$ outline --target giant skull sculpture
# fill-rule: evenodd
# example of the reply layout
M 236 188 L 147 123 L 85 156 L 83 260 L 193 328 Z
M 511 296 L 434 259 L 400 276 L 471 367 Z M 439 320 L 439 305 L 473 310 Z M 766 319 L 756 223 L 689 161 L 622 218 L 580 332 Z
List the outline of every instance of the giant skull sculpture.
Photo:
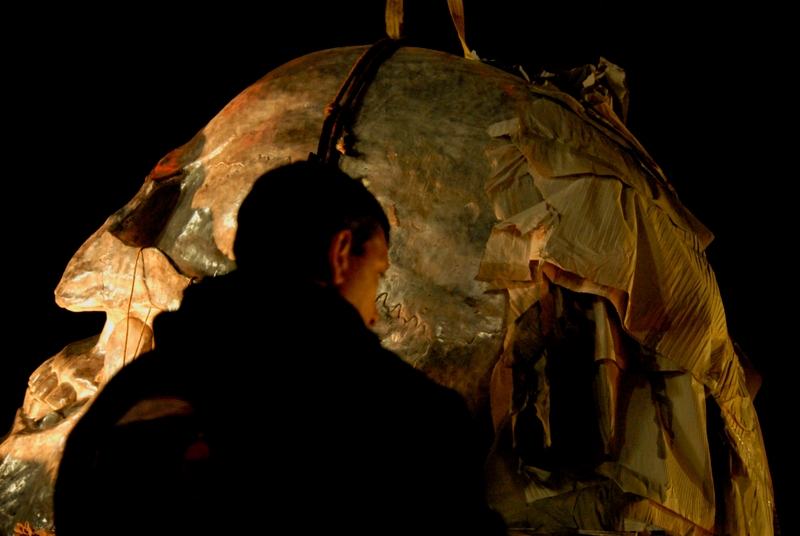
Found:
M 439 382 L 462 392 L 475 416 L 492 421 L 497 436 L 488 463 L 491 499 L 513 527 L 639 528 L 649 524 L 680 534 L 713 532 L 715 500 L 705 431 L 705 395 L 710 392 L 720 404 L 737 471 L 729 486 L 726 529 L 738 534 L 771 532 L 772 491 L 757 419 L 730 339 L 714 277 L 702 251 L 712 236 L 681 204 L 656 165 L 620 121 L 609 96 L 589 91 L 581 102 L 549 85 L 535 85 L 483 64 L 427 50 L 402 48 L 384 63 L 364 95 L 351 134 L 355 145 L 340 161 L 341 169 L 365 182 L 385 208 L 392 224 L 391 267 L 379 297 L 385 318 L 379 331 L 385 346 Z M 64 439 L 98 388 L 127 363 L 153 346 L 153 317 L 179 307 L 183 290 L 194 280 L 223 275 L 236 268 L 233 253 L 237 209 L 260 174 L 315 152 L 325 108 L 363 49 L 349 48 L 314 53 L 273 71 L 234 99 L 195 138 L 160 161 L 134 199 L 112 216 L 75 254 L 55 292 L 58 304 L 73 311 L 105 311 L 108 319 L 101 335 L 70 345 L 34 372 L 12 436 L 1 447 L 0 477 L 10 484 L 0 494 L 8 519 L 51 524 L 49 494 Z M 574 452 L 563 445 L 583 435 L 597 439 L 591 448 L 600 455 L 581 471 L 550 452 Z M 589 403 L 594 430 L 570 430 L 564 402 L 571 397 Z M 624 98 L 624 86 L 619 69 L 606 62 L 584 85 L 590 89 L 599 78 Z M 314 218 L 294 199 L 298 218 Z M 607 514 L 588 514 L 596 504 L 607 504 Z M 568 386 L 570 374 L 584 379 Z

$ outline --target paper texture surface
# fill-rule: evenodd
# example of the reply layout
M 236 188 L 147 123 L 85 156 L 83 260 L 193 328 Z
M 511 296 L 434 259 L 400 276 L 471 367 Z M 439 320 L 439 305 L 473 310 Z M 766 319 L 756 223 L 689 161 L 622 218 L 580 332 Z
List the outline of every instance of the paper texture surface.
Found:
M 493 170 L 485 186 L 499 220 L 488 239 L 477 278 L 496 288 L 507 288 L 511 304 L 505 353 L 492 378 L 492 412 L 497 433 L 509 426 L 516 447 L 525 404 L 513 403 L 521 375 L 544 375 L 543 356 L 523 372 L 512 348 L 527 307 L 541 307 L 541 318 L 546 319 L 547 284 L 600 297 L 588 314 L 596 324 L 594 391 L 602 445 L 609 460 L 596 467 L 596 472 L 613 480 L 622 490 L 647 499 L 625 507 L 630 516 L 681 534 L 714 530 L 715 497 L 706 434 L 706 392 L 714 396 L 722 412 L 735 463 L 726 504 L 729 511 L 726 527 L 738 533 L 766 534 L 772 532 L 772 491 L 763 443 L 742 367 L 727 332 L 725 314 L 714 275 L 703 251 L 713 237 L 682 205 L 662 174 L 610 109 L 595 119 L 576 100 L 553 89 L 536 89 L 547 97 L 520 104 L 519 116 L 490 125 L 486 132 L 508 144 L 486 152 Z M 583 484 L 555 487 L 529 472 L 525 493 L 528 504 Z M 650 372 L 634 372 L 622 351 L 624 337 L 632 338 L 640 347 L 636 362 L 650 362 Z M 545 446 L 549 446 L 552 423 L 542 414 Z M 520 301 L 520 285 L 525 285 L 527 300 Z M 554 323 L 568 317 L 556 314 Z M 545 279 L 537 284 L 537 272 Z

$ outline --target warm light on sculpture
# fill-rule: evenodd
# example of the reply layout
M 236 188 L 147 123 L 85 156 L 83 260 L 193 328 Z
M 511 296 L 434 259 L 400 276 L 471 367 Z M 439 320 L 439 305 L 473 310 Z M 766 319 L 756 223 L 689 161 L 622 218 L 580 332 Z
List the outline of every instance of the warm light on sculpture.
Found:
M 772 494 L 757 419 L 744 385 L 744 374 L 727 334 L 719 293 L 703 252 L 712 236 L 680 203 L 660 170 L 619 119 L 627 107 L 623 72 L 606 61 L 592 76 L 581 101 L 549 85 L 536 85 L 481 63 L 422 49 L 402 48 L 384 63 L 365 93 L 352 129 L 353 150 L 341 157 L 340 167 L 353 177 L 365 179 L 392 221 L 391 265 L 379 297 L 385 318 L 379 330 L 385 345 L 437 381 L 462 393 L 475 416 L 491 422 L 497 437 L 489 459 L 492 501 L 511 525 L 540 528 L 538 515 L 578 490 L 593 488 L 619 496 L 614 527 L 592 525 L 597 519 L 563 521 L 587 529 L 662 526 L 673 532 L 714 530 L 714 496 L 705 435 L 705 389 L 716 398 L 746 474 L 737 476 L 750 493 L 730 502 L 730 525 L 735 531 L 761 533 L 771 530 Z M 71 344 L 35 371 L 11 437 L 0 447 L 4 474 L 19 483 L 28 505 L 17 512 L 15 520 L 52 524 L 49 494 L 65 435 L 80 417 L 92 395 L 127 362 L 158 344 L 152 322 L 159 313 L 176 310 L 191 279 L 221 276 L 235 268 L 236 212 L 258 176 L 275 167 L 305 158 L 316 149 L 325 107 L 362 51 L 362 47 L 316 52 L 277 69 L 236 97 L 189 143 L 166 156 L 153 170 L 134 199 L 115 214 L 76 252 L 55 292 L 58 304 L 73 311 L 104 311 L 108 317 L 101 335 Z M 563 476 L 549 456 L 563 445 L 563 403 L 569 390 L 556 369 L 582 347 L 579 340 L 592 342 L 573 370 L 585 377 L 599 444 L 592 476 Z M 313 218 L 300 199 L 279 199 L 297 206 L 296 218 Z M 693 434 L 676 424 L 699 427 Z M 546 458 L 548 467 L 530 465 Z

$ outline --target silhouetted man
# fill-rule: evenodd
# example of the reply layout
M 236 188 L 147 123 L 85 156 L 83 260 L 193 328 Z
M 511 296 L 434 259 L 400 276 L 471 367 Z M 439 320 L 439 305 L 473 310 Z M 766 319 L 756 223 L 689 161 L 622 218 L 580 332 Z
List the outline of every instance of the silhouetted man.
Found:
M 434 383 L 382 347 L 368 327 L 379 321 L 375 300 L 380 277 L 388 267 L 389 223 L 378 202 L 360 183 L 332 167 L 300 162 L 273 171 L 260 178 L 240 210 L 236 245 L 238 271 L 189 290 L 180 312 L 157 321 L 157 350 L 126 367 L 109 383 L 68 440 L 56 490 L 56 524 L 58 535 L 117 534 L 293 532 L 301 534 L 330 531 L 346 534 L 506 534 L 502 520 L 485 506 L 481 477 L 481 457 L 465 405 L 457 394 Z

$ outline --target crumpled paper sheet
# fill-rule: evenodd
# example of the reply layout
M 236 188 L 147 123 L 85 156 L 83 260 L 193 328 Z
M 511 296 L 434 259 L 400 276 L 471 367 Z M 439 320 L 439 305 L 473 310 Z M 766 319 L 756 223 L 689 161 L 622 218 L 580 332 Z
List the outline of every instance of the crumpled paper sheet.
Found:
M 512 306 L 507 322 L 510 335 L 516 319 L 545 292 L 538 272 L 545 273 L 545 280 L 568 289 L 602 296 L 615 308 L 626 333 L 674 365 L 675 370 L 690 372 L 668 382 L 670 394 L 691 431 L 659 457 L 647 453 L 648 437 L 637 437 L 626 457 L 599 467 L 599 472 L 615 480 L 622 489 L 650 499 L 628 508 L 652 521 L 657 519 L 672 531 L 684 535 L 683 522 L 711 531 L 714 524 L 714 500 L 705 434 L 705 389 L 714 396 L 722 411 L 730 442 L 739 461 L 731 475 L 732 493 L 725 499 L 730 512 L 726 530 L 734 534 L 772 534 L 772 487 L 761 434 L 741 366 L 727 332 L 724 311 L 714 275 L 702 251 L 713 237 L 680 203 L 678 197 L 629 132 L 589 115 L 576 100 L 554 89 L 538 90 L 552 97 L 521 103 L 518 117 L 491 125 L 487 130 L 491 137 L 508 140 L 508 145 L 486 151 L 494 171 L 485 186 L 499 220 L 488 240 L 477 279 L 487 281 L 495 288 L 507 288 Z M 508 371 L 499 366 L 493 379 L 492 409 L 496 426 L 508 410 Z M 628 424 L 654 422 L 647 393 L 641 392 L 643 403 L 629 405 Z M 626 431 L 629 435 L 661 433 L 646 426 Z

